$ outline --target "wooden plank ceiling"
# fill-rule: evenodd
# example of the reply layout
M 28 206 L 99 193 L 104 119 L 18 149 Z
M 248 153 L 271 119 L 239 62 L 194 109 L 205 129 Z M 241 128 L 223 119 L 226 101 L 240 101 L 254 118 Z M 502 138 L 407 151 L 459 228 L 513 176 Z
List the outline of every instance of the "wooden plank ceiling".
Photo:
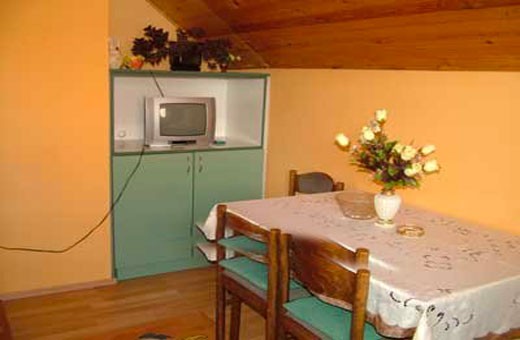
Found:
M 327 68 L 445 70 L 489 70 L 520 71 L 520 0 L 148 0 L 173 22 L 185 28 L 203 27 L 210 37 L 229 37 L 233 42 L 236 50 L 244 60 L 234 68 L 270 67 L 275 68 Z

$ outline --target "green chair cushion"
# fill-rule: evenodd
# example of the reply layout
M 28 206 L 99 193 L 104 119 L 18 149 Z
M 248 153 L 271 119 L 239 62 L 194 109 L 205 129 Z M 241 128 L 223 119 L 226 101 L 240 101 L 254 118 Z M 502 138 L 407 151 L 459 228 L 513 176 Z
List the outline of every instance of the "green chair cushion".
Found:
M 265 291 L 267 290 L 268 276 L 268 269 L 267 265 L 254 261 L 246 257 L 235 257 L 237 258 L 228 259 L 220 261 L 219 264 L 221 266 L 233 273 L 246 280 L 258 288 Z M 290 286 L 290 290 L 297 289 L 303 289 L 303 287 L 291 279 Z
M 337 340 L 345 340 L 350 339 L 351 312 L 324 302 L 315 297 L 306 297 L 286 303 L 284 306 L 292 317 L 311 329 L 320 333 L 328 339 Z M 383 337 L 378 335 L 374 328 L 371 324 L 366 322 L 364 332 L 364 340 L 371 340 L 380 339 Z
M 252 239 L 245 236 L 236 236 L 233 237 L 222 239 L 218 242 L 221 245 L 232 250 L 240 251 L 241 250 L 251 253 L 265 255 L 267 252 L 266 244 Z

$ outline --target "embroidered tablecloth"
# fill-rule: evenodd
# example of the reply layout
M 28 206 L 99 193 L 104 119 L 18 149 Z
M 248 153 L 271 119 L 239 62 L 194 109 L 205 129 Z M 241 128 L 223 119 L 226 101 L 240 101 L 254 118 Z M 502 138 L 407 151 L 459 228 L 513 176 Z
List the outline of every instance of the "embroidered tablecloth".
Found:
M 416 330 L 414 339 L 471 339 L 506 333 L 520 328 L 520 236 L 475 225 L 438 214 L 404 205 L 400 210 L 395 222 L 420 225 L 425 229 L 425 235 L 419 238 L 408 238 L 398 234 L 394 229 L 384 229 L 374 226 L 374 220 L 354 220 L 344 216 L 334 197 L 335 193 L 329 193 L 228 203 L 228 209 L 257 224 L 270 228 L 278 228 L 287 233 L 315 235 L 329 238 L 350 249 L 365 247 L 370 249 L 370 265 L 371 277 L 367 311 L 379 332 L 387 336 L 411 336 Z M 214 239 L 216 226 L 215 208 L 202 228 L 208 239 Z

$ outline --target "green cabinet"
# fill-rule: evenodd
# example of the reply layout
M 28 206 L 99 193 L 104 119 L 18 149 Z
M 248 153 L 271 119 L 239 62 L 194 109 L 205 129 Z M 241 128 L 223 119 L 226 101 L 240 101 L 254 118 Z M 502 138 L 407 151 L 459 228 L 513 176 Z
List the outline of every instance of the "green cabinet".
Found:
M 263 149 L 251 149 L 249 150 L 225 150 L 181 153 L 145 154 L 140 165 L 114 210 L 113 220 L 114 254 L 115 273 L 117 280 L 201 266 L 207 264 L 201 255 L 193 249 L 201 237 L 194 226 L 204 221 L 213 205 L 219 202 L 258 198 L 262 197 L 263 167 Z M 138 162 L 139 155 L 122 155 L 113 157 L 113 200 L 117 197 L 128 177 Z
M 191 260 L 191 234 L 189 229 L 192 219 L 192 206 L 193 184 L 192 180 L 193 162 L 193 154 L 180 154 L 144 155 L 140 165 L 116 207 L 114 211 L 114 255 L 117 278 L 125 278 L 172 270 L 180 266 L 185 262 Z M 129 175 L 137 163 L 139 156 L 119 156 L 113 158 L 113 192 L 116 196 L 120 191 Z
M 263 180 L 263 150 L 259 149 L 254 150 L 237 150 L 213 152 L 209 151 L 203 152 L 197 152 L 195 155 L 194 208 L 194 224 L 199 225 L 204 222 L 211 208 L 217 203 L 260 198 L 262 196 Z

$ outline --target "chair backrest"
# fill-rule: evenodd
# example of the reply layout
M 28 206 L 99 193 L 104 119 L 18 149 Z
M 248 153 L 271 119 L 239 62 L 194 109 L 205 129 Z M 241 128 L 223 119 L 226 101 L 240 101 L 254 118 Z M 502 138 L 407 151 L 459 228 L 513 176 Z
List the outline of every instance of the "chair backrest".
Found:
M 309 194 L 316 193 L 321 193 L 335 191 L 340 191 L 344 189 L 344 183 L 340 182 L 334 182 L 333 178 L 329 175 L 325 173 L 321 172 L 313 172 L 298 174 L 296 170 L 290 170 L 289 175 L 289 196 L 295 196 L 296 192 Z
M 258 254 L 248 256 L 248 252 L 239 252 L 243 255 L 245 255 L 256 261 L 267 263 L 271 262 L 272 258 L 278 255 L 278 247 L 280 231 L 276 229 L 269 230 L 258 225 L 254 224 L 238 215 L 227 210 L 227 206 L 223 204 L 217 205 L 217 217 L 216 240 L 217 242 L 225 237 L 226 229 L 231 230 L 233 235 L 243 235 L 249 238 L 267 244 L 267 252 L 265 256 L 258 256 Z M 221 246 L 217 246 L 217 262 L 225 258 L 225 249 Z
M 280 282 L 282 303 L 288 300 L 288 284 L 291 276 L 302 284 L 314 294 L 325 301 L 352 311 L 352 317 L 350 339 L 363 339 L 370 272 L 366 268 L 368 264 L 369 251 L 363 248 L 351 251 L 333 242 L 315 239 L 293 237 L 283 233 L 280 243 L 280 269 L 281 275 Z
M 279 249 L 281 233 L 279 229 L 269 229 L 256 225 L 236 214 L 227 210 L 227 206 L 222 204 L 217 206 L 217 227 L 216 231 L 217 251 L 217 263 L 224 259 L 226 251 L 223 246 L 219 245 L 218 241 L 224 239 L 226 229 L 231 229 L 236 236 L 237 233 L 266 244 L 267 251 L 265 255 L 259 255 L 251 256 L 246 252 L 238 251 L 238 253 L 258 262 L 266 263 L 268 268 L 266 307 L 266 339 L 274 339 L 276 336 L 276 326 L 278 323 L 278 312 L 279 270 L 279 256 L 280 252 Z M 236 252 L 238 249 L 232 249 Z M 219 266 L 218 270 L 222 270 Z

